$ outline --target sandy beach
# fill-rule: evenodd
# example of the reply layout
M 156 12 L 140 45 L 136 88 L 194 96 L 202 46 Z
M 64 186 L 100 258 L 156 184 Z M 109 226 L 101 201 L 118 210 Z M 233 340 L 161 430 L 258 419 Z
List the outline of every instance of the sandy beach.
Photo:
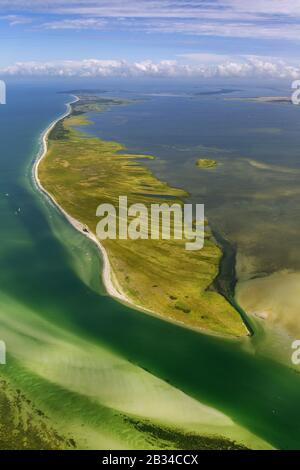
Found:
M 57 123 L 71 114 L 71 105 L 79 101 L 79 97 L 74 95 L 75 99 L 67 104 L 67 111 L 51 123 L 42 135 L 42 147 L 34 163 L 33 172 L 34 181 L 37 187 L 62 213 L 65 217 L 73 226 L 77 230 L 82 234 L 86 236 L 95 243 L 101 252 L 103 260 L 103 268 L 102 277 L 105 288 L 108 294 L 117 299 L 128 304 L 133 305 L 133 304 L 122 292 L 119 286 L 116 285 L 116 281 L 112 282 L 112 270 L 106 250 L 96 237 L 87 227 L 71 216 L 61 207 L 55 199 L 42 185 L 39 178 L 38 173 L 39 164 L 47 154 L 48 148 L 48 136 Z
M 33 170 L 33 180 L 38 190 L 47 197 L 50 202 L 56 206 L 72 226 L 83 235 L 89 238 L 92 242 L 96 244 L 102 255 L 103 262 L 102 279 L 105 289 L 110 296 L 123 303 L 140 311 L 155 317 L 192 330 L 204 332 L 204 330 L 198 328 L 190 327 L 179 321 L 175 321 L 171 318 L 162 316 L 151 310 L 146 309 L 142 306 L 135 303 L 123 293 L 121 288 L 118 283 L 116 277 L 114 276 L 107 252 L 96 236 L 86 226 L 66 212 L 56 200 L 43 186 L 40 181 L 38 174 L 38 169 L 40 163 L 46 155 L 48 150 L 48 136 L 57 123 L 71 114 L 71 105 L 81 99 L 77 96 L 73 95 L 75 99 L 67 104 L 67 108 L 66 112 L 51 123 L 42 134 L 41 139 L 41 148 L 34 163 Z M 217 334 L 205 331 L 205 333 L 215 335 Z

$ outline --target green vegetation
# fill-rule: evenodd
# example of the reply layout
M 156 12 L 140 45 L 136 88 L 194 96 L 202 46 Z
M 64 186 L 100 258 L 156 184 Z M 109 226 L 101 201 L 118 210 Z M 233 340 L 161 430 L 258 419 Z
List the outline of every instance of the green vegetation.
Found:
M 25 450 L 29 449 L 40 450 L 74 449 L 76 446 L 74 439 L 67 439 L 58 433 L 49 423 L 49 419 L 41 410 L 37 408 L 27 396 L 19 389 L 12 387 L 8 380 L 0 377 L 0 408 L 1 414 L 0 437 L 0 449 L 5 450 Z
M 202 158 L 197 160 L 196 165 L 200 168 L 215 168 L 218 164 L 219 163 L 215 160 L 204 158 L 206 159 Z
M 80 100 L 72 104 L 72 114 L 75 115 L 83 114 L 89 112 L 103 112 L 108 108 L 117 105 L 125 105 L 129 103 L 129 101 L 111 98 L 106 99 L 96 96 L 82 96 Z
M 213 239 L 207 226 L 203 250 L 193 251 L 185 250 L 185 240 L 105 240 L 101 243 L 107 251 L 112 269 L 112 276 L 114 283 L 121 292 L 136 305 L 161 316 L 181 323 L 188 326 L 207 330 L 214 333 L 239 336 L 247 334 L 247 330 L 239 314 L 224 297 L 209 288 L 217 275 L 222 252 Z M 184 191 L 171 187 L 156 178 L 141 161 L 152 156 L 128 154 L 122 145 L 86 135 L 74 128 L 89 123 L 84 115 L 78 115 L 78 110 L 85 109 L 87 96 L 73 105 L 72 114 L 58 123 L 59 132 L 54 131 L 50 134 L 48 153 L 39 166 L 39 177 L 43 186 L 68 213 L 83 224 L 92 233 L 96 234 L 96 226 L 99 220 L 96 216 L 96 210 L 100 203 L 109 203 L 118 206 L 118 199 L 120 195 L 128 197 L 128 205 L 141 202 L 148 207 L 153 203 L 166 203 L 170 202 L 182 204 L 182 198 L 188 195 Z M 94 109 L 93 99 L 89 98 L 89 105 Z
M 49 139 L 54 140 L 63 140 L 68 138 L 69 131 L 65 129 L 64 124 L 63 126 L 63 121 L 59 121 L 51 131 L 49 134 Z
M 164 426 L 158 426 L 149 422 L 144 421 L 136 421 L 132 419 L 127 420 L 134 425 L 136 429 L 149 435 L 149 437 L 153 439 L 154 443 L 161 442 L 161 449 L 168 449 L 193 450 L 247 450 L 247 447 L 229 439 L 219 436 L 211 436 L 188 433 L 185 433 L 180 430 L 171 428 Z

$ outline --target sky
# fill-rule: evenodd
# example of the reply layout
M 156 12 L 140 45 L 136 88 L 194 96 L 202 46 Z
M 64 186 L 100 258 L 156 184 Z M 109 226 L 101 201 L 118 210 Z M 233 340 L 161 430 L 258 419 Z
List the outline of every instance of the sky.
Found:
M 300 0 L 51 0 L 0 0 L 0 36 L 1 42 L 0 65 L 0 77 L 17 75 L 28 76 L 129 77 L 175 77 L 245 77 L 300 78 Z

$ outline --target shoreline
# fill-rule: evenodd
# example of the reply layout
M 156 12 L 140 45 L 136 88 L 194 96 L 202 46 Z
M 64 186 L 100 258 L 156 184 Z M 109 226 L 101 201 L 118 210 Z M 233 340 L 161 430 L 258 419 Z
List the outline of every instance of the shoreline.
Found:
M 103 258 L 103 266 L 102 277 L 105 288 L 108 294 L 126 303 L 130 303 L 129 299 L 114 286 L 111 276 L 112 271 L 106 250 L 101 244 L 94 234 L 89 231 L 87 232 L 83 230 L 86 230 L 85 225 L 69 215 L 50 193 L 42 186 L 38 174 L 39 163 L 44 159 L 48 151 L 48 137 L 50 133 L 57 124 L 57 123 L 70 115 L 72 110 L 70 106 L 80 100 L 77 95 L 73 95 L 75 99 L 72 101 L 66 104 L 67 108 L 66 112 L 50 123 L 50 124 L 42 134 L 41 144 L 42 146 L 34 162 L 33 169 L 33 178 L 39 191 L 49 199 L 59 210 L 73 227 L 82 234 L 86 236 L 95 243 L 100 250 Z
M 75 95 L 70 95 L 76 98 L 72 101 L 66 103 L 66 112 L 50 123 L 50 124 L 41 135 L 41 146 L 33 165 L 32 170 L 33 181 L 36 187 L 64 216 L 71 225 L 79 232 L 91 240 L 97 247 L 102 255 L 103 265 L 101 276 L 104 287 L 108 295 L 129 307 L 147 314 L 160 320 L 163 320 L 178 326 L 200 333 L 207 335 L 226 339 L 237 340 L 243 338 L 243 336 L 239 336 L 220 334 L 203 329 L 199 327 L 194 327 L 187 325 L 181 321 L 177 321 L 169 317 L 163 316 L 151 310 L 149 310 L 135 303 L 124 294 L 116 279 L 113 276 L 113 270 L 111 266 L 107 252 L 104 247 L 93 233 L 86 226 L 66 212 L 64 209 L 48 191 L 43 186 L 40 181 L 38 174 L 38 166 L 48 153 L 48 136 L 58 122 L 64 119 L 70 115 L 72 111 L 71 105 L 81 99 Z M 248 327 L 243 320 L 246 328 L 249 331 Z M 248 338 L 249 332 L 246 336 Z

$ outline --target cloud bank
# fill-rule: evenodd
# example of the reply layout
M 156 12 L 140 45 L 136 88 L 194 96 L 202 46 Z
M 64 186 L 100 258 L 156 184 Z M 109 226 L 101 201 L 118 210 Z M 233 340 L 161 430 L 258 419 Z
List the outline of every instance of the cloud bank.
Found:
M 42 0 L 0 0 L 0 6 L 8 10 L 30 10 L 35 13 L 46 12 L 51 12 L 55 14 L 79 14 L 96 15 L 106 17 L 170 17 L 191 18 L 207 16 L 218 18 L 226 18 L 230 19 L 238 17 L 242 17 L 246 19 L 253 18 L 259 19 L 269 17 L 276 15 L 300 17 L 300 0 L 253 0 L 249 2 L 242 0 L 130 0 L 54 0 L 50 1 Z
M 79 18 L 77 19 L 66 19 L 55 21 L 46 22 L 41 24 L 40 27 L 44 29 L 56 30 L 65 29 L 73 29 L 77 30 L 88 29 L 86 30 L 94 29 L 98 29 L 103 30 L 107 24 L 105 20 L 100 18 L 101 19 L 95 18 Z
M 9 13 L 23 15 L 28 15 L 28 21 L 32 21 L 37 27 L 54 30 L 73 29 L 106 29 L 111 30 L 142 31 L 150 33 L 174 33 L 188 35 L 274 39 L 282 39 L 292 41 L 300 41 L 300 0 L 252 0 L 248 2 L 244 0 L 54 0 L 50 1 L 42 0 L 0 0 L 0 9 Z
M 131 62 L 123 60 L 109 60 L 89 59 L 77 61 L 43 62 L 18 62 L 13 65 L 4 68 L 0 68 L 0 77 L 12 76 L 49 77 L 157 77 L 181 77 L 202 78 L 218 77 L 259 78 L 294 79 L 300 78 L 300 66 L 289 64 L 279 59 L 254 56 L 247 56 L 243 57 L 239 60 L 227 59 L 222 62 L 222 56 L 214 55 L 215 62 L 220 61 L 213 65 L 207 64 L 208 56 L 201 62 L 201 54 L 195 58 L 195 64 L 185 64 L 177 61 L 167 60 L 156 62 L 150 60 L 146 60 L 138 62 Z

